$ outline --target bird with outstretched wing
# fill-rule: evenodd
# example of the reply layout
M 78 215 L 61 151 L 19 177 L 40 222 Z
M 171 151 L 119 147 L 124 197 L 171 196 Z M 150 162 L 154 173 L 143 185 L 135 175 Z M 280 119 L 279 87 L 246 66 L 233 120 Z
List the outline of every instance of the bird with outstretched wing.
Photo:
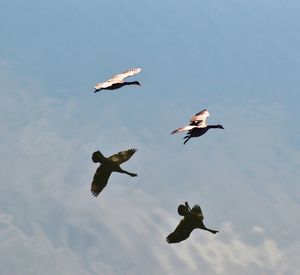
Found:
M 100 165 L 95 172 L 91 186 L 91 192 L 95 197 L 98 196 L 103 189 L 107 184 L 110 176 L 112 172 L 116 172 L 128 174 L 132 177 L 136 177 L 137 174 L 126 171 L 121 168 L 119 165 L 129 160 L 132 156 L 137 150 L 135 149 L 130 149 L 125 151 L 122 151 L 107 158 L 102 155 L 100 151 L 93 152 L 92 159 L 94 163 L 100 163 Z
M 137 81 L 127 82 L 123 80 L 129 77 L 133 76 L 137 74 L 141 71 L 141 68 L 131 68 L 133 69 L 129 69 L 119 74 L 117 74 L 112 77 L 104 82 L 97 83 L 94 88 L 94 92 L 97 92 L 104 89 L 105 90 L 114 90 L 122 87 L 126 85 L 136 85 L 140 86 L 141 85 L 140 82 Z
M 205 230 L 210 232 L 214 234 L 215 234 L 219 231 L 209 229 L 203 224 L 203 220 L 204 218 L 202 212 L 202 211 L 199 205 L 195 204 L 191 210 L 190 208 L 187 202 L 186 201 L 185 205 L 179 205 L 178 208 L 178 214 L 185 217 L 179 222 L 179 223 L 175 230 L 170 234 L 167 236 L 166 241 L 169 243 L 177 243 L 187 239 L 190 235 L 193 230 L 197 228 Z

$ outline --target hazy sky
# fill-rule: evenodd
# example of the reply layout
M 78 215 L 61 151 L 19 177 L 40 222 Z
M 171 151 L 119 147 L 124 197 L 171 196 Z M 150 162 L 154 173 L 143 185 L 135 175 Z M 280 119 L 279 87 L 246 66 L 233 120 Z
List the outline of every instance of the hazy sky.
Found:
M 9 275 L 71 274 L 76 275 L 99 274 L 220 274 L 229 275 L 252 274 L 299 274 L 300 169 L 299 91 L 300 53 L 300 2 L 295 0 L 237 0 L 173 1 L 169 0 L 69 1 L 14 1 L 2 0 L 0 4 L 0 146 L 1 150 L 0 221 L 0 259 L 1 273 Z M 138 174 L 137 178 L 113 173 L 107 186 L 97 199 L 90 194 L 90 184 L 97 165 L 91 161 L 91 153 L 99 149 L 106 156 L 128 148 L 137 148 L 138 152 L 123 167 Z M 176 207 L 185 201 L 201 204 L 207 226 L 220 231 L 217 235 L 195 230 L 185 242 L 169 245 L 164 239 L 176 226 L 180 219 Z M 205 108 L 210 111 L 209 124 L 223 124 L 226 130 L 211 130 L 203 137 L 191 140 L 183 147 L 181 134 L 170 136 L 172 130 L 185 124 L 193 114 Z M 131 67 L 142 67 L 142 72 L 133 78 L 142 82 L 142 87 L 125 87 L 118 91 L 93 94 L 93 84 Z

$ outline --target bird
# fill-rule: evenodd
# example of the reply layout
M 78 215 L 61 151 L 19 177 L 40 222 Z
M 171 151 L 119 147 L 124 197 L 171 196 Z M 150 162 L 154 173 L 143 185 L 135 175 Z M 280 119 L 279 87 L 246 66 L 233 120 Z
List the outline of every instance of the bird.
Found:
M 136 85 L 141 86 L 141 83 L 138 81 L 124 81 L 125 78 L 138 74 L 141 70 L 141 68 L 131 68 L 119 74 L 115 75 L 111 78 L 104 82 L 98 83 L 97 82 L 94 88 L 94 93 L 98 92 L 102 90 L 114 90 L 122 87 L 126 85 Z
M 202 212 L 202 211 L 199 205 L 195 204 L 192 209 L 189 207 L 188 202 L 185 202 L 185 205 L 179 205 L 178 208 L 178 214 L 184 217 L 173 232 L 167 236 L 166 241 L 169 243 L 178 243 L 188 238 L 193 230 L 197 228 L 200 229 L 208 231 L 214 234 L 218 233 L 220 231 L 210 229 L 206 227 L 203 223 L 203 219 L 204 219 Z
M 137 150 L 138 149 L 130 149 L 128 150 L 122 151 L 107 158 L 99 151 L 94 152 L 92 155 L 92 161 L 96 163 L 100 163 L 100 164 L 95 173 L 93 179 L 91 186 L 91 192 L 93 196 L 97 197 L 103 189 L 107 184 L 109 178 L 112 172 L 116 172 L 123 173 L 127 174 L 132 177 L 136 177 L 137 174 L 126 171 L 119 166 L 124 162 L 128 161 Z
M 185 139 L 184 144 L 191 138 L 194 137 L 198 137 L 206 133 L 209 129 L 214 128 L 224 129 L 224 128 L 221 124 L 215 125 L 208 125 L 206 124 L 206 120 L 210 115 L 207 109 L 205 109 L 195 114 L 190 120 L 190 124 L 186 126 L 178 128 L 171 132 L 171 134 L 173 134 L 184 131 L 188 131 L 187 135 L 183 138 Z

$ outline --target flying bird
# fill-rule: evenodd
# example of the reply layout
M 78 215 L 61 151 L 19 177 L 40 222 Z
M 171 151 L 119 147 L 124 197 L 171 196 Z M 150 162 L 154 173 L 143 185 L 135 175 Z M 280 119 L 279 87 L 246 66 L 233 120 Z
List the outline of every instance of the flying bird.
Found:
M 92 155 L 92 160 L 96 163 L 100 163 L 100 165 L 97 169 L 93 178 L 91 186 L 91 192 L 96 198 L 100 193 L 107 184 L 109 178 L 112 172 L 116 172 L 128 174 L 132 177 L 136 177 L 137 174 L 126 171 L 121 168 L 120 165 L 130 159 L 137 150 L 135 149 L 130 149 L 125 151 L 122 151 L 107 158 L 103 156 L 103 154 L 99 151 L 94 152 Z
M 203 224 L 203 220 L 204 218 L 201 209 L 199 205 L 194 205 L 192 209 L 189 206 L 187 202 L 185 202 L 185 205 L 179 205 L 178 210 L 178 214 L 184 217 L 173 232 L 167 236 L 166 241 L 169 243 L 178 243 L 188 238 L 193 230 L 197 228 L 205 230 L 210 232 L 214 234 L 215 234 L 219 231 L 209 229 Z
M 198 137 L 206 133 L 209 129 L 214 128 L 224 129 L 222 125 L 208 125 L 206 124 L 206 120 L 210 115 L 207 109 L 204 109 L 193 116 L 190 120 L 190 121 L 189 125 L 182 127 L 178 128 L 171 132 L 171 134 L 173 134 L 184 131 L 188 131 L 187 135 L 183 138 L 185 139 L 184 144 L 191 138 L 194 137 Z
M 136 85 L 141 86 L 140 82 L 138 81 L 124 81 L 125 78 L 138 74 L 141 70 L 141 68 L 131 68 L 133 69 L 129 69 L 119 74 L 115 75 L 111 78 L 104 82 L 98 83 L 95 85 L 94 89 L 94 93 L 98 92 L 102 90 L 114 90 L 122 87 L 126 85 Z

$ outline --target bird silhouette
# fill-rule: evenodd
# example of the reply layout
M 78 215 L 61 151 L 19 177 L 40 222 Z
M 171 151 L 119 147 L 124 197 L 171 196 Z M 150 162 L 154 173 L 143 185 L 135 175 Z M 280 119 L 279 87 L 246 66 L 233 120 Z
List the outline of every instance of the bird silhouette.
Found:
M 203 224 L 203 220 L 204 218 L 201 209 L 199 205 L 195 204 L 191 210 L 187 202 L 185 202 L 185 205 L 179 205 L 178 210 L 178 214 L 184 217 L 173 232 L 167 236 L 166 241 L 169 243 L 178 243 L 188 238 L 193 230 L 197 228 L 205 230 L 210 232 L 214 234 L 215 234 L 219 231 L 209 229 Z
M 93 178 L 91 186 L 91 192 L 96 198 L 100 193 L 107 184 L 109 178 L 112 172 L 116 172 L 128 174 L 132 177 L 136 177 L 137 174 L 126 171 L 121 168 L 120 165 L 130 159 L 137 150 L 135 149 L 130 149 L 125 151 L 122 151 L 107 158 L 103 156 L 103 154 L 99 151 L 94 152 L 92 155 L 92 160 L 96 163 L 100 163 L 100 165 L 97 169 Z
M 125 78 L 138 74 L 141 70 L 141 68 L 132 68 L 114 76 L 106 81 L 101 83 L 97 83 L 94 88 L 94 93 L 98 92 L 102 90 L 114 90 L 122 87 L 126 85 L 136 85 L 141 86 L 140 82 L 138 81 L 124 81 Z
M 183 138 L 185 139 L 184 144 L 186 144 L 189 139 L 194 137 L 198 137 L 206 133 L 209 129 L 214 128 L 224 129 L 222 125 L 218 124 L 219 125 L 208 125 L 206 124 L 206 120 L 210 115 L 207 109 L 204 109 L 198 113 L 193 116 L 190 120 L 190 124 L 186 126 L 178 128 L 171 132 L 171 134 L 173 134 L 184 131 L 188 131 L 187 135 Z

